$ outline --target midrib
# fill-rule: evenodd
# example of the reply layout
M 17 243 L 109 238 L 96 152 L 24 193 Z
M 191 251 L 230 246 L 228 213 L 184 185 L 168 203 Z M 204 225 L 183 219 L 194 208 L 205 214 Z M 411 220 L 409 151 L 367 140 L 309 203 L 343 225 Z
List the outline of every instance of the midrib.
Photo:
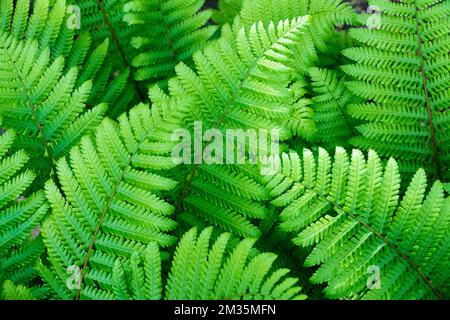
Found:
M 45 135 L 43 131 L 44 124 L 39 119 L 36 113 L 38 106 L 34 104 L 34 102 L 29 92 L 31 91 L 29 87 L 26 86 L 24 77 L 23 77 L 22 73 L 18 70 L 13 58 L 10 54 L 8 48 L 4 48 L 3 50 L 8 57 L 8 61 L 10 61 L 14 71 L 20 81 L 21 86 L 22 88 L 21 92 L 26 98 L 27 103 L 27 107 L 31 110 L 31 117 L 34 125 L 40 137 L 40 142 L 43 148 L 46 152 L 48 156 L 47 159 L 48 159 L 49 167 L 53 176 L 56 177 L 56 168 L 54 162 L 53 155 L 53 151 L 49 144 Z
M 421 65 L 420 72 L 423 78 L 423 88 L 425 96 L 425 101 L 424 103 L 427 110 L 428 116 L 428 123 L 430 128 L 431 140 L 431 144 L 433 159 L 433 167 L 434 177 L 437 178 L 441 175 L 441 164 L 439 158 L 439 149 L 437 144 L 436 133 L 436 129 L 434 123 L 434 119 L 433 111 L 430 104 L 430 93 L 428 89 L 428 82 L 429 78 L 425 70 L 426 62 L 423 51 L 423 47 L 424 41 L 421 35 L 421 26 L 419 22 L 418 16 L 420 12 L 420 8 L 418 7 L 417 0 L 415 0 L 415 14 L 414 18 L 416 22 L 416 31 L 418 43 L 418 47 L 417 54 L 420 60 Z
M 103 17 L 105 24 L 108 29 L 110 34 L 111 34 L 111 38 L 114 44 L 125 67 L 129 69 L 130 73 L 131 80 L 134 84 L 135 90 L 141 101 L 145 100 L 146 95 L 141 89 L 139 84 L 134 79 L 134 73 L 133 68 L 124 50 L 121 45 L 119 40 L 115 29 L 110 21 L 109 16 L 101 0 L 96 0 L 99 8 Z
M 151 127 L 145 135 L 141 139 L 139 143 L 127 159 L 127 163 L 123 167 L 123 169 L 115 184 L 113 189 L 107 202 L 100 216 L 99 222 L 97 224 L 93 234 L 92 239 L 86 252 L 86 256 L 81 270 L 80 277 L 80 284 L 84 280 L 86 269 L 89 263 L 90 256 L 95 244 L 97 237 L 100 232 L 101 227 L 110 209 L 111 204 L 115 197 L 121 185 L 134 157 L 141 147 L 151 135 L 153 132 L 154 127 Z M 79 300 L 81 291 L 81 285 L 75 294 L 75 300 Z

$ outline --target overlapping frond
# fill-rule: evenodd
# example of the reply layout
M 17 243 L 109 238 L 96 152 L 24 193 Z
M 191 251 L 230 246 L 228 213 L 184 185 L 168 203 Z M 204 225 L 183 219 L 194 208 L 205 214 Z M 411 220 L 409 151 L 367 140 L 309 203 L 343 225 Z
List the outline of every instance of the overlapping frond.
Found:
M 207 25 L 212 13 L 210 10 L 201 10 L 206 0 L 153 0 L 149 1 L 143 0 L 133 0 L 127 2 L 124 7 L 125 14 L 124 19 L 131 28 L 138 28 L 145 31 L 134 35 L 128 39 L 129 44 L 136 52 L 131 58 L 131 62 L 135 70 L 134 75 L 135 80 L 144 81 L 151 84 L 158 82 L 165 86 L 167 79 L 175 75 L 175 67 L 180 61 L 190 64 L 193 53 L 205 47 L 208 41 L 218 28 L 212 25 Z
M 436 177 L 446 177 L 449 168 L 450 158 L 449 128 L 450 124 L 449 110 L 450 100 L 450 0 L 430 1 L 424 0 L 384 1 L 368 1 L 382 10 L 378 29 L 358 28 L 351 30 L 351 35 L 364 46 L 344 50 L 344 54 L 357 63 L 345 66 L 343 70 L 355 80 L 348 82 L 348 87 L 356 94 L 368 100 L 367 104 L 350 106 L 349 111 L 355 118 L 365 120 L 358 129 L 362 135 L 353 139 L 352 143 L 358 147 L 365 149 L 373 148 L 381 155 L 388 157 L 393 156 L 397 158 L 403 170 L 412 174 L 421 166 Z
M 291 135 L 284 124 L 289 118 L 290 107 L 294 100 L 288 89 L 292 76 L 291 69 L 284 64 L 292 55 L 290 48 L 296 44 L 301 36 L 309 18 L 304 17 L 280 22 L 278 25 L 271 23 L 266 26 L 262 23 L 254 24 L 250 29 L 225 26 L 222 37 L 202 51 L 195 54 L 196 73 L 183 64 L 177 66 L 177 77 L 169 83 L 169 89 L 174 96 L 192 96 L 195 101 L 191 124 L 187 126 L 195 134 L 200 134 L 193 123 L 200 122 L 204 132 L 210 129 L 216 129 L 213 137 L 202 142 L 202 152 L 192 153 L 193 165 L 184 185 L 177 209 L 184 211 L 183 217 L 192 220 L 194 215 L 226 230 L 246 237 L 256 237 L 262 233 L 256 225 L 270 214 L 270 211 L 258 202 L 267 199 L 267 194 L 260 183 L 258 167 L 252 166 L 249 159 L 254 159 L 256 164 L 260 162 L 261 155 L 271 156 L 271 140 L 287 139 Z M 239 138 L 233 135 L 228 140 L 227 133 L 231 129 L 242 132 L 242 142 L 248 147 L 243 153 L 237 154 Z M 221 151 L 232 150 L 232 155 Z M 256 134 L 252 139 L 250 131 Z
M 355 120 L 350 117 L 347 110 L 348 104 L 353 103 L 359 99 L 346 88 L 344 83 L 345 79 L 340 76 L 337 72 L 328 69 L 312 68 L 310 74 L 312 81 L 313 90 L 315 94 L 312 100 L 313 104 L 312 107 L 314 111 L 314 122 L 316 123 L 320 143 L 329 148 L 334 148 L 337 146 L 347 146 L 349 139 L 355 135 Z
M 136 251 L 129 261 L 123 262 L 117 259 L 113 273 L 113 288 L 112 293 L 106 293 L 100 298 L 133 299 L 202 300 L 241 300 L 306 299 L 305 295 L 301 294 L 301 289 L 297 284 L 298 280 L 288 276 L 289 270 L 273 268 L 273 264 L 277 256 L 271 253 L 257 253 L 253 247 L 255 240 L 246 238 L 232 247 L 229 242 L 230 234 L 225 233 L 218 236 L 214 243 L 210 245 L 212 228 L 204 229 L 197 237 L 197 231 L 195 227 L 184 235 L 179 242 L 174 254 L 167 282 L 163 283 L 161 272 L 161 262 L 160 253 L 157 245 L 152 243 L 140 254 Z M 127 270 L 131 271 L 128 278 Z
M 177 226 L 171 217 L 175 208 L 164 200 L 162 193 L 176 187 L 176 182 L 158 171 L 175 167 L 170 154 L 175 144 L 171 140 L 172 131 L 180 127 L 190 103 L 188 99 L 176 102 L 170 101 L 161 91 L 154 89 L 151 94 L 154 101 L 151 112 L 147 105 L 139 105 L 131 110 L 129 116 L 125 114 L 119 117 L 118 124 L 106 118 L 99 127 L 94 136 L 85 136 L 78 145 L 71 150 L 69 158 L 58 161 L 57 168 L 60 187 L 50 180 L 46 185 L 46 195 L 53 213 L 43 223 L 42 231 L 48 254 L 49 266 L 39 265 L 40 274 L 58 298 L 67 299 L 76 297 L 87 298 L 99 290 L 112 289 L 111 272 L 117 257 L 130 257 L 133 252 L 153 241 L 164 247 L 174 244 L 175 238 L 169 233 Z M 79 274 L 79 285 L 67 287 L 66 283 L 68 279 L 67 268 Z
M 15 285 L 12 281 L 8 280 L 3 283 L 3 286 L 0 291 L 2 294 L 0 297 L 3 300 L 36 300 L 36 298 L 31 290 L 25 286 L 21 285 Z
M 102 104 L 89 109 L 85 104 L 92 87 L 92 81 L 87 81 L 75 89 L 75 84 L 78 78 L 78 72 L 77 67 L 70 69 L 67 73 L 63 73 L 65 59 L 61 57 L 51 62 L 49 49 L 39 50 L 37 41 L 18 41 L 8 34 L 2 33 L 0 37 L 0 115 L 4 118 L 3 125 L 7 128 L 13 128 L 19 135 L 14 145 L 16 149 L 27 149 L 32 159 L 30 167 L 36 169 L 39 176 L 36 182 L 40 186 L 49 176 L 50 171 L 54 169 L 53 162 L 67 152 L 84 134 L 88 133 L 97 126 L 106 110 L 106 105 Z
M 441 182 L 435 182 L 427 194 L 428 187 L 425 172 L 421 169 L 416 173 L 403 197 L 399 193 L 401 181 L 397 163 L 391 158 L 385 166 L 374 151 L 370 151 L 366 160 L 360 151 L 354 150 L 350 158 L 344 149 L 337 148 L 333 160 L 324 149 L 320 149 L 317 158 L 306 148 L 301 156 L 294 152 L 282 155 L 282 165 L 278 174 L 267 178 L 267 186 L 273 198 L 272 203 L 282 209 L 279 219 L 281 229 L 294 235 L 294 244 L 314 247 L 304 263 L 308 266 L 320 266 L 311 279 L 314 283 L 328 283 L 325 292 L 330 297 L 339 298 L 388 299 L 434 299 L 448 297 L 450 241 L 450 198 L 446 197 Z
M 218 8 L 213 10 L 212 19 L 219 25 L 223 25 L 228 23 L 232 24 L 235 17 L 240 13 L 244 0 L 218 0 Z
M 66 58 L 65 72 L 76 66 L 80 70 L 77 83 L 77 87 L 88 80 L 93 80 L 93 86 L 86 104 L 93 105 L 103 102 L 109 104 L 109 112 L 110 116 L 116 116 L 128 107 L 133 99 L 133 93 L 126 87 L 129 71 L 125 69 L 113 70 L 111 60 L 107 59 L 106 55 L 110 46 L 107 40 L 93 43 L 91 35 L 80 27 L 84 16 L 79 15 L 75 7 L 70 5 L 64 0 L 38 0 L 33 2 L 28 0 L 3 0 L 0 4 L 0 32 L 9 34 L 17 40 L 32 41 L 37 41 L 39 50 L 43 51 L 49 49 L 51 62 L 62 56 Z
M 16 137 L 12 131 L 8 131 L 0 135 L 0 289 L 4 280 L 9 279 L 16 283 L 27 283 L 36 276 L 33 266 L 36 258 L 44 249 L 40 238 L 34 239 L 32 232 L 39 224 L 48 211 L 48 206 L 43 192 L 39 192 L 23 197 L 37 175 L 26 167 L 30 158 L 23 150 L 11 152 L 11 147 Z
M 331 49 L 326 43 L 329 38 L 335 36 L 335 28 L 337 25 L 350 24 L 355 21 L 356 16 L 349 4 L 338 0 L 245 0 L 243 4 L 240 16 L 244 24 L 247 25 L 260 21 L 267 23 L 271 21 L 276 21 L 295 18 L 299 16 L 310 15 L 312 18 L 312 22 L 308 29 L 315 44 L 320 51 L 327 52 Z
M 38 0 L 33 2 L 28 0 L 20 0 L 16 1 L 10 0 L 2 0 L 0 4 L 0 31 L 3 33 L 9 33 L 18 40 L 37 40 L 39 44 L 40 49 L 50 48 L 52 58 L 54 59 L 62 55 L 66 56 L 71 49 L 75 29 L 66 27 L 67 15 L 65 1 L 61 0 L 52 1 L 48 0 Z

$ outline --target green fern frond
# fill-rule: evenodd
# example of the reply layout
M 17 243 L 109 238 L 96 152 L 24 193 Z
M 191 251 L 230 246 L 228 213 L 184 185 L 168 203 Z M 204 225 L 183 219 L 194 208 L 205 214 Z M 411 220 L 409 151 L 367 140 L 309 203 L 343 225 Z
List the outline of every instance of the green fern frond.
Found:
M 218 25 L 222 26 L 226 24 L 232 24 L 235 17 L 239 14 L 243 4 L 244 0 L 219 0 L 218 4 L 218 8 L 213 10 L 212 18 Z
M 206 0 L 154 0 L 150 1 L 140 0 L 132 0 L 125 4 L 124 9 L 125 14 L 123 18 L 130 28 L 135 28 L 145 31 L 138 34 L 134 34 L 129 41 L 129 45 L 137 51 L 132 57 L 131 62 L 134 68 L 134 80 L 144 81 L 148 84 L 163 83 L 169 78 L 175 75 L 175 67 L 180 61 L 190 64 L 193 53 L 203 48 L 218 28 L 207 23 L 213 13 L 209 10 L 201 10 Z
M 11 281 L 8 280 L 3 283 L 1 299 L 6 300 L 36 300 L 36 298 L 33 293 L 30 289 L 22 285 L 16 285 Z
M 245 25 L 248 25 L 260 21 L 267 23 L 271 21 L 277 21 L 294 18 L 299 16 L 310 15 L 312 18 L 312 22 L 308 29 L 316 47 L 323 52 L 327 52 L 331 49 L 326 44 L 327 39 L 335 36 L 334 31 L 337 25 L 354 23 L 356 16 L 349 4 L 340 0 L 248 0 L 244 1 L 240 15 Z
M 73 12 L 73 6 L 67 5 L 65 0 L 39 0 L 32 2 L 28 0 L 20 0 L 16 2 L 12 0 L 4 0 L 0 5 L 0 14 L 1 18 L 0 31 L 13 37 L 19 41 L 37 41 L 39 50 L 43 51 L 49 48 L 51 62 L 62 56 L 66 59 L 65 72 L 69 71 L 72 67 L 77 67 L 80 71 L 77 86 L 89 80 L 93 80 L 93 86 L 86 104 L 95 105 L 102 102 L 110 104 L 109 115 L 115 116 L 127 109 L 134 97 L 126 86 L 130 71 L 124 70 L 113 70 L 111 62 L 106 56 L 109 46 L 108 41 L 93 43 L 91 35 L 85 31 L 78 33 L 77 19 L 83 19 Z
M 314 123 L 316 124 L 318 132 L 317 135 L 322 138 L 318 140 L 329 148 L 334 148 L 339 145 L 344 146 L 348 146 L 348 140 L 355 135 L 354 129 L 355 125 L 355 121 L 348 115 L 347 106 L 350 102 L 354 102 L 358 100 L 346 87 L 344 83 L 345 79 L 340 77 L 338 73 L 328 69 L 310 68 L 310 74 L 315 95 L 312 100 L 314 112 Z
M 145 34 L 148 30 L 133 26 L 129 27 L 124 20 L 124 6 L 128 0 L 112 0 L 108 1 L 86 0 L 77 1 L 73 0 L 68 2 L 80 9 L 82 35 L 87 32 L 90 36 L 94 44 L 99 45 L 106 41 L 110 43 L 107 53 L 109 60 L 105 67 L 109 68 L 114 78 L 117 73 L 121 73 L 120 82 L 124 88 L 120 100 L 121 106 L 114 109 L 114 116 L 116 117 L 129 108 L 132 104 L 140 101 L 144 102 L 146 98 L 145 90 L 138 83 L 133 80 L 134 76 L 134 70 L 131 63 L 132 59 L 138 52 L 129 43 L 130 39 L 135 35 L 140 34 Z
M 32 160 L 29 166 L 38 172 L 37 186 L 42 185 L 54 168 L 53 162 L 62 156 L 75 144 L 80 140 L 81 136 L 88 133 L 97 126 L 106 110 L 106 105 L 99 105 L 91 109 L 87 108 L 85 104 L 92 87 L 92 81 L 87 81 L 76 90 L 75 85 L 78 74 L 77 68 L 70 69 L 67 73 L 63 74 L 64 60 L 62 56 L 51 63 L 49 50 L 40 51 L 36 41 L 19 42 L 7 34 L 0 34 L 0 88 L 0 114 L 4 120 L 3 125 L 7 128 L 11 128 L 20 134 L 14 145 L 15 149 L 28 149 Z
M 401 181 L 397 163 L 391 158 L 384 167 L 376 152 L 370 151 L 366 160 L 360 151 L 354 150 L 350 158 L 344 149 L 337 148 L 333 160 L 325 150 L 321 149 L 316 159 L 310 150 L 305 149 L 301 158 L 296 152 L 283 154 L 281 167 L 278 174 L 267 178 L 267 187 L 270 191 L 273 205 L 283 208 L 280 217 L 280 229 L 295 234 L 294 243 L 300 246 L 314 246 L 305 263 L 306 266 L 320 266 L 310 280 L 314 283 L 328 283 L 324 293 L 333 298 L 357 297 L 365 299 L 432 299 L 448 297 L 448 288 L 450 248 L 450 199 L 444 195 L 443 185 L 437 180 L 426 196 L 427 182 L 425 173 L 422 169 L 417 172 L 403 197 L 399 193 Z M 375 271 L 375 279 L 371 274 Z
M 350 113 L 355 117 L 365 121 L 358 129 L 362 135 L 353 139 L 352 144 L 364 149 L 374 148 L 381 155 L 386 157 L 395 156 L 404 170 L 412 174 L 421 166 L 436 177 L 446 177 L 449 168 L 450 156 L 449 132 L 450 122 L 448 111 L 450 100 L 450 44 L 450 1 L 444 0 L 429 1 L 423 0 L 406 0 L 401 2 L 395 1 L 369 1 L 380 8 L 382 14 L 379 29 L 358 28 L 351 30 L 351 35 L 364 46 L 344 50 L 344 54 L 357 63 L 342 67 L 344 71 L 355 79 L 347 84 L 349 89 L 359 96 L 368 100 L 367 105 L 350 107 Z
M 61 55 L 68 55 L 73 41 L 74 29 L 66 28 L 66 6 L 64 0 L 58 0 L 54 1 L 46 0 L 31 1 L 27 0 L 20 0 L 16 1 L 10 0 L 3 0 L 0 5 L 0 16 L 2 17 L 0 23 L 0 32 L 5 33 L 9 33 L 18 40 L 37 40 L 39 44 L 39 49 L 43 50 L 46 48 L 50 48 L 52 59 L 55 59 Z
M 43 250 L 43 246 L 40 238 L 32 239 L 32 231 L 36 228 L 48 211 L 48 206 L 42 191 L 23 197 L 37 175 L 25 167 L 29 164 L 29 156 L 23 151 L 10 152 L 16 136 L 11 130 L 0 135 L 0 286 L 7 278 L 17 283 L 27 283 L 34 278 L 36 274 L 33 269 L 34 261 Z
M 129 116 L 123 115 L 119 117 L 118 124 L 106 118 L 99 127 L 94 137 L 84 136 L 79 145 L 73 148 L 68 159 L 62 158 L 57 164 L 58 177 L 61 187 L 50 181 L 46 184 L 46 195 L 53 212 L 43 224 L 42 231 L 51 266 L 48 268 L 42 264 L 38 267 L 42 276 L 58 298 L 88 297 L 93 288 L 111 289 L 111 274 L 116 257 L 130 257 L 131 253 L 153 241 L 164 247 L 174 244 L 175 238 L 168 233 L 175 228 L 176 224 L 170 217 L 174 210 L 173 206 L 163 200 L 162 193 L 175 187 L 176 182 L 157 172 L 175 167 L 170 155 L 175 143 L 171 141 L 172 131 L 180 127 L 190 104 L 189 98 L 182 101 L 172 101 L 156 88 L 151 91 L 154 102 L 151 112 L 146 105 L 139 105 L 131 110 Z M 80 270 L 81 290 L 65 287 L 68 280 L 67 269 Z
M 270 155 L 269 144 L 265 147 L 262 139 L 271 141 L 271 130 L 277 130 L 282 140 L 287 139 L 290 134 L 283 123 L 288 120 L 291 104 L 295 101 L 287 88 L 292 78 L 291 69 L 284 64 L 292 55 L 291 47 L 301 39 L 308 17 L 290 20 L 283 21 L 276 25 L 272 23 L 265 27 L 262 23 L 255 24 L 248 29 L 241 27 L 238 22 L 232 27 L 224 25 L 222 37 L 204 50 L 195 54 L 196 73 L 183 64 L 177 66 L 177 77 L 170 81 L 169 88 L 174 96 L 182 97 L 188 95 L 195 99 L 191 122 L 187 129 L 194 130 L 193 123 L 200 120 L 204 130 L 216 129 L 226 138 L 228 129 L 241 130 L 244 134 L 248 130 L 254 130 L 258 135 L 261 130 L 269 131 L 266 138 L 260 138 L 261 142 L 255 148 L 256 159 L 263 153 Z M 195 219 L 186 216 L 198 215 L 201 219 L 226 230 L 247 237 L 258 237 L 261 232 L 255 224 L 266 218 L 270 211 L 258 202 L 268 198 L 259 178 L 258 168 L 254 166 L 236 165 L 236 154 L 231 162 L 225 159 L 225 153 L 212 159 L 206 159 L 211 163 L 195 162 L 196 157 L 204 155 L 203 150 L 201 155 L 194 155 L 194 160 L 181 192 L 181 197 L 177 199 L 177 211 L 183 212 L 183 216 L 189 220 Z M 211 149 L 211 142 L 203 144 L 202 150 Z M 244 162 L 251 157 L 250 152 L 246 152 Z M 237 143 L 234 137 L 231 142 Z
M 166 285 L 163 285 L 161 275 L 161 261 L 158 246 L 152 243 L 140 254 L 136 251 L 129 262 L 123 262 L 116 260 L 113 276 L 114 281 L 112 294 L 108 298 L 159 299 L 164 295 L 164 299 L 171 300 L 220 300 L 227 299 L 240 300 L 305 299 L 306 295 L 300 294 L 301 288 L 296 285 L 298 280 L 287 276 L 289 269 L 274 269 L 273 264 L 277 256 L 271 253 L 259 253 L 253 252 L 254 239 L 245 239 L 232 248 L 229 242 L 230 235 L 226 233 L 220 235 L 211 246 L 210 243 L 212 228 L 205 229 L 197 237 L 197 231 L 194 227 L 182 237 L 175 251 Z M 127 270 L 131 271 L 131 276 L 127 277 Z M 133 282 L 129 285 L 130 277 Z

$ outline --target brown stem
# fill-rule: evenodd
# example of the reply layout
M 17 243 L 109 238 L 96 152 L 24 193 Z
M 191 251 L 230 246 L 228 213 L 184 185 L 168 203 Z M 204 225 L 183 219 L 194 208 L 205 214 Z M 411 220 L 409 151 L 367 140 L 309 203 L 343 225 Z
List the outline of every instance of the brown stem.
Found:
M 439 178 L 440 170 L 441 166 L 439 158 L 439 151 L 437 143 L 435 127 L 433 121 L 433 111 L 430 104 L 430 95 L 428 89 L 428 81 L 429 79 L 425 71 L 426 62 L 423 51 L 423 45 L 424 41 L 420 33 L 420 27 L 419 22 L 417 18 L 417 14 L 419 13 L 419 9 L 416 2 L 416 17 L 415 15 L 416 23 L 416 32 L 418 40 L 418 47 L 417 54 L 421 61 L 421 66 L 420 71 L 422 75 L 423 79 L 423 88 L 425 96 L 425 104 L 428 114 L 428 121 L 431 133 L 431 144 L 433 156 L 433 164 L 434 178 Z

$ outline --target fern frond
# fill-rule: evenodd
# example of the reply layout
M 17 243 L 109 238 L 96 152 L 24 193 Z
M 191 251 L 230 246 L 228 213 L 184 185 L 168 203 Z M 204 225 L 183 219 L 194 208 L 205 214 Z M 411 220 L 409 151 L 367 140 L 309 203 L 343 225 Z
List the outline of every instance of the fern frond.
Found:
M 202 49 L 218 28 L 212 25 L 206 26 L 212 14 L 211 10 L 201 10 L 205 3 L 205 0 L 189 0 L 185 1 L 173 0 L 154 0 L 150 1 L 140 0 L 134 0 L 126 3 L 124 7 L 125 14 L 123 18 L 130 28 L 134 28 L 144 31 L 133 35 L 129 41 L 129 45 L 137 52 L 131 56 L 131 63 L 134 68 L 134 80 L 144 81 L 148 84 L 163 83 L 169 78 L 175 75 L 175 66 L 180 62 L 191 63 L 192 55 L 198 50 Z
M 350 158 L 344 149 L 337 148 L 333 160 L 323 148 L 316 159 L 310 150 L 305 149 L 301 158 L 296 152 L 282 155 L 283 164 L 278 174 L 267 178 L 267 186 L 273 198 L 272 204 L 283 208 L 280 217 L 280 229 L 295 234 L 294 243 L 300 246 L 314 246 L 305 263 L 306 266 L 320 266 L 311 279 L 315 283 L 328 283 L 324 293 L 333 298 L 357 297 L 365 299 L 431 299 L 442 298 L 448 293 L 450 228 L 450 198 L 445 197 L 442 182 L 435 182 L 426 196 L 427 182 L 424 170 L 418 170 L 402 199 L 399 192 L 401 182 L 398 164 L 391 158 L 384 167 L 379 157 L 374 151 L 370 151 L 366 160 L 360 151 L 354 150 Z M 373 287 L 371 270 L 379 270 L 378 287 Z
M 171 151 L 174 147 L 171 137 L 172 131 L 181 126 L 182 121 L 190 103 L 189 99 L 175 102 L 170 100 L 160 91 L 155 88 L 152 92 L 153 103 L 152 112 L 146 105 L 139 105 L 131 110 L 129 116 L 125 114 L 119 117 L 118 124 L 106 118 L 97 130 L 94 137 L 85 136 L 77 146 L 72 149 L 68 159 L 63 158 L 56 164 L 61 188 L 51 181 L 46 184 L 46 195 L 53 212 L 43 224 L 42 231 L 51 266 L 40 265 L 40 274 L 58 298 L 88 297 L 92 290 L 99 289 L 106 290 L 111 289 L 111 275 L 116 257 L 130 257 L 133 252 L 153 241 L 164 247 L 172 244 L 176 240 L 168 233 L 175 228 L 176 224 L 170 217 L 175 209 L 162 198 L 162 192 L 173 189 L 177 182 L 157 173 L 163 169 L 167 170 L 175 166 L 171 158 Z M 67 288 L 66 283 L 68 276 L 65 270 L 70 267 L 80 271 L 81 289 Z
M 54 168 L 53 162 L 62 156 L 75 144 L 80 140 L 81 136 L 88 133 L 97 126 L 106 110 L 106 105 L 101 104 L 91 109 L 87 108 L 85 104 L 92 87 L 92 81 L 87 81 L 76 90 L 75 85 L 78 74 L 77 68 L 70 69 L 67 73 L 63 74 L 64 60 L 62 56 L 51 63 L 48 49 L 40 52 L 37 41 L 18 41 L 7 34 L 0 34 L 0 89 L 0 115 L 4 118 L 3 126 L 13 129 L 20 134 L 14 145 L 16 149 L 27 149 L 32 159 L 29 166 L 38 172 L 37 186 L 42 185 Z
M 448 66 L 450 62 L 449 45 L 450 20 L 449 15 L 450 2 L 446 0 L 434 1 L 407 0 L 399 2 L 395 1 L 369 1 L 380 8 L 382 16 L 379 29 L 358 28 L 351 30 L 351 35 L 364 46 L 346 49 L 343 53 L 357 63 L 342 67 L 344 71 L 355 79 L 348 83 L 348 88 L 359 96 L 369 101 L 367 105 L 350 107 L 350 112 L 355 118 L 362 119 L 365 123 L 358 128 L 362 135 L 350 141 L 356 146 L 365 149 L 373 148 L 381 155 L 387 157 L 396 157 L 403 170 L 413 174 L 421 166 L 436 177 L 445 177 L 449 168 L 450 158 L 450 146 L 448 138 L 448 129 L 450 125 L 448 110 L 450 99 L 450 70 Z
M 255 24 L 250 28 L 240 27 L 239 22 L 232 27 L 225 24 L 222 37 L 204 50 L 195 54 L 196 73 L 183 64 L 177 66 L 177 76 L 169 84 L 169 89 L 174 96 L 182 97 L 188 95 L 195 99 L 191 122 L 186 128 L 196 131 L 194 124 L 198 120 L 205 130 L 216 129 L 226 138 L 228 129 L 241 130 L 244 135 L 250 130 L 259 135 L 262 129 L 267 132 L 266 138 L 258 138 L 258 146 L 254 146 L 257 159 L 264 153 L 270 155 L 269 145 L 273 138 L 271 130 L 279 132 L 280 139 L 285 140 L 290 134 L 283 123 L 288 120 L 291 105 L 294 101 L 288 89 L 292 69 L 285 65 L 292 55 L 291 49 L 301 38 L 308 18 L 304 17 L 291 20 L 281 21 L 277 26 L 272 23 L 265 27 L 262 23 Z M 201 154 L 194 155 L 194 160 L 181 192 L 181 198 L 177 199 L 177 211 L 183 212 L 184 217 L 192 221 L 194 215 L 225 230 L 247 237 L 258 237 L 261 232 L 254 223 L 266 218 L 270 211 L 257 202 L 268 198 L 259 179 L 258 167 L 239 165 L 235 154 L 230 162 L 226 153 L 205 162 L 195 160 L 204 155 L 203 150 Z M 211 149 L 211 143 L 205 142 L 201 150 Z M 251 157 L 250 152 L 245 152 L 244 164 Z M 249 145 L 255 142 L 246 137 L 245 141 Z M 236 143 L 235 137 L 225 143 Z M 270 141 L 265 147 L 262 139 Z
M 16 136 L 11 130 L 0 135 L 0 286 L 7 278 L 17 283 L 27 283 L 35 277 L 33 266 L 35 259 L 44 250 L 40 238 L 32 239 L 32 231 L 36 228 L 48 211 L 48 206 L 42 191 L 23 197 L 34 181 L 36 174 L 26 168 L 30 157 L 23 151 L 10 152 Z
M 244 1 L 240 15 L 245 26 L 260 21 L 267 23 L 271 21 L 277 21 L 294 18 L 299 16 L 310 15 L 312 18 L 312 22 L 308 29 L 316 47 L 323 52 L 328 52 L 329 48 L 326 44 L 326 40 L 334 35 L 334 30 L 337 25 L 346 24 L 350 24 L 355 21 L 355 14 L 349 4 L 340 0 L 251 0 Z
M 33 293 L 30 289 L 22 285 L 16 285 L 11 281 L 8 280 L 3 283 L 2 294 L 1 298 L 4 300 L 36 300 L 36 298 Z
M 126 296 L 143 299 L 160 299 L 164 290 L 164 299 L 171 300 L 216 300 L 231 299 L 235 300 L 268 299 L 306 299 L 305 295 L 301 294 L 301 288 L 296 285 L 298 279 L 287 277 L 289 269 L 273 269 L 273 263 L 277 257 L 271 253 L 253 253 L 252 248 L 255 241 L 251 239 L 245 239 L 232 248 L 229 242 L 230 235 L 226 233 L 220 235 L 211 246 L 210 241 L 212 228 L 205 229 L 197 237 L 197 231 L 194 227 L 182 237 L 176 248 L 167 282 L 164 287 L 161 280 L 160 269 L 161 260 L 158 246 L 151 244 L 139 255 L 136 251 L 130 262 L 122 262 L 117 259 L 113 273 L 114 283 L 113 298 L 124 297 L 122 288 L 130 291 Z M 127 269 L 132 271 L 132 278 L 136 277 L 143 278 L 139 289 L 130 287 L 126 288 L 127 281 L 125 276 Z M 136 295 L 136 291 L 145 292 L 143 296 Z M 138 262 L 138 269 L 134 268 L 136 258 Z
M 32 2 L 28 0 L 20 0 L 16 1 L 10 0 L 3 0 L 0 6 L 0 15 L 2 19 L 0 22 L 0 33 L 9 33 L 18 40 L 34 40 L 38 41 L 39 49 L 43 50 L 46 48 L 50 48 L 52 59 L 55 59 L 61 55 L 66 56 L 69 52 L 73 41 L 74 29 L 67 28 L 66 23 L 66 6 L 64 0 L 48 1 L 50 0 L 40 0 Z
M 357 99 L 346 87 L 344 83 L 345 79 L 341 78 L 336 72 L 327 69 L 311 68 L 310 73 L 313 89 L 316 95 L 312 98 L 314 113 L 314 123 L 316 124 L 319 136 L 322 137 L 319 141 L 329 148 L 334 148 L 339 145 L 344 146 L 348 145 L 348 140 L 355 135 L 354 131 L 355 121 L 348 115 L 347 106 L 350 102 L 355 102 Z
M 244 0 L 219 0 L 218 4 L 218 8 L 213 10 L 212 18 L 218 25 L 222 26 L 226 24 L 232 24 L 235 17 L 239 14 L 243 4 Z
M 111 62 L 106 56 L 110 46 L 107 40 L 93 44 L 91 35 L 85 31 L 78 33 L 77 19 L 83 19 L 83 17 L 73 15 L 73 6 L 68 5 L 65 0 L 40 0 L 32 2 L 28 0 L 4 0 L 0 5 L 0 15 L 2 19 L 0 23 L 0 32 L 10 35 L 19 41 L 37 41 L 38 47 L 41 52 L 49 48 L 51 62 L 62 56 L 66 61 L 64 70 L 67 71 L 74 67 L 80 69 L 77 87 L 86 81 L 93 80 L 93 87 L 86 102 L 90 105 L 95 105 L 103 102 L 108 103 L 110 108 L 109 112 L 110 116 L 116 116 L 128 107 L 133 101 L 134 97 L 126 85 L 129 77 L 129 70 L 113 70 Z

